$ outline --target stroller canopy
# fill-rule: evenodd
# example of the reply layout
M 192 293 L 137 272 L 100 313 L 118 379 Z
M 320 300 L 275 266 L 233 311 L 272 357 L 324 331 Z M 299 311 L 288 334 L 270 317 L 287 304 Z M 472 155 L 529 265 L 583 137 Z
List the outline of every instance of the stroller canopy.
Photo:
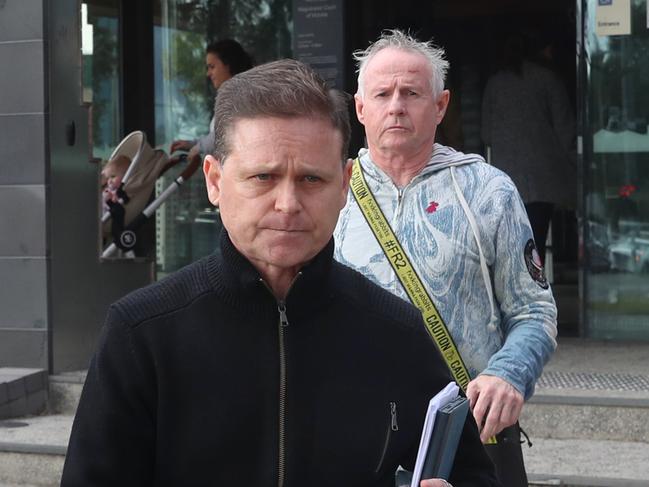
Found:
M 123 188 L 128 197 L 128 201 L 123 203 L 125 214 L 124 224 L 128 225 L 145 207 L 153 192 L 156 181 L 168 160 L 166 153 L 161 150 L 155 150 L 148 144 L 145 134 L 141 131 L 134 131 L 127 135 L 118 145 L 110 156 L 110 161 L 120 156 L 127 156 L 131 162 L 122 180 Z M 105 212 L 102 217 L 102 221 L 106 223 L 103 230 L 104 235 L 109 235 L 111 231 L 109 220 L 111 216 L 110 212 Z

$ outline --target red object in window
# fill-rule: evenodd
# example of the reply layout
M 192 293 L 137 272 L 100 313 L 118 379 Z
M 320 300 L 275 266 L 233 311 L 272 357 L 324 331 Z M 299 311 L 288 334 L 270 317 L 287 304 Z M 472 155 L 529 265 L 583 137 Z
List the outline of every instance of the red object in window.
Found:
M 637 189 L 636 185 L 630 184 L 629 185 L 625 185 L 621 186 L 618 192 L 619 196 L 623 198 L 627 198 L 631 196 Z

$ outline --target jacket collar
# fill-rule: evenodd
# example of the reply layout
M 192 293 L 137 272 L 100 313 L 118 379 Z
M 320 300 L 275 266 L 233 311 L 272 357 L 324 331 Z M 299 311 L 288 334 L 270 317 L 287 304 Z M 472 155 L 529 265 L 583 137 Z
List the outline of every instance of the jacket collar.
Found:
M 464 165 L 479 162 L 484 162 L 484 160 L 480 155 L 474 154 L 467 154 L 457 151 L 450 147 L 435 143 L 433 149 L 430 159 L 418 175 L 413 178 L 413 181 L 418 178 L 454 166 Z M 391 178 L 371 160 L 369 149 L 363 148 L 359 152 L 359 157 L 364 172 L 370 177 L 383 184 L 391 182 Z
M 276 309 L 278 302 L 264 283 L 258 271 L 233 245 L 225 228 L 220 235 L 220 253 L 214 253 L 208 259 L 207 272 L 212 287 L 227 301 L 233 306 L 257 312 L 271 308 Z M 334 244 L 333 237 L 322 250 L 308 263 L 303 266 L 293 284 L 286 299 L 286 306 L 289 319 L 297 314 L 312 313 L 314 309 L 324 305 L 332 299 L 334 286 L 330 285 Z

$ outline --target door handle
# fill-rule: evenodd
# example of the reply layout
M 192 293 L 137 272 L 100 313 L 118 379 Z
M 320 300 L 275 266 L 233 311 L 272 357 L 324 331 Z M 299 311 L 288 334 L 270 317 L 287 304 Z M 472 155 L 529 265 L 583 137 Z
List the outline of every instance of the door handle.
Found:
M 65 130 L 65 134 L 66 142 L 68 146 L 74 146 L 76 141 L 76 126 L 74 121 L 70 121 L 70 122 L 66 124 Z

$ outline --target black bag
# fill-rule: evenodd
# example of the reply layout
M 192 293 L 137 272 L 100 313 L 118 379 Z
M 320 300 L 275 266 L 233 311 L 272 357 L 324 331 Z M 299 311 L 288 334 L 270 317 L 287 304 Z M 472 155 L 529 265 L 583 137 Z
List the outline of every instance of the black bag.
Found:
M 497 440 L 497 444 L 489 444 L 485 445 L 485 450 L 495 465 L 497 475 L 503 487 L 528 487 L 528 481 L 525 469 L 521 443 L 521 430 L 518 423 L 507 428 L 496 436 Z M 531 446 L 531 442 L 527 439 L 529 446 Z

